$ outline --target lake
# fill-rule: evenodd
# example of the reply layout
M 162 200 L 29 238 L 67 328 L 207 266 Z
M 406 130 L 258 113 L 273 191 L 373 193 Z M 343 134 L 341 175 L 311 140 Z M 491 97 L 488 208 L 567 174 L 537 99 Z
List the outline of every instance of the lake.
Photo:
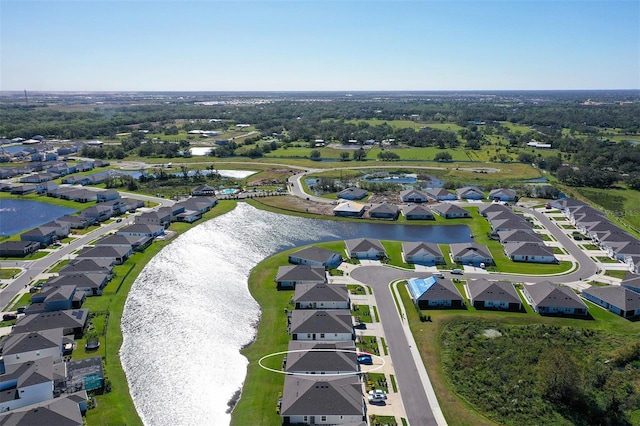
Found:
M 27 200 L 5 199 L 0 199 L 0 235 L 5 236 L 14 235 L 26 230 L 30 229 L 59 218 L 65 215 L 75 213 L 74 209 L 57 206 L 49 203 Z
M 240 349 L 252 341 L 260 314 L 260 308 L 249 292 L 247 283 L 250 272 L 260 261 L 283 250 L 312 243 L 363 237 L 409 241 L 425 241 L 444 243 L 472 241 L 467 225 L 439 226 L 400 225 L 317 220 L 277 214 L 256 209 L 245 203 L 240 203 L 233 211 L 200 224 L 177 238 L 157 254 L 145 267 L 134 283 L 127 299 L 122 319 L 123 344 L 120 353 L 134 403 L 144 423 L 149 425 L 227 425 L 230 420 L 227 403 L 241 387 L 246 375 L 247 359 L 240 354 Z

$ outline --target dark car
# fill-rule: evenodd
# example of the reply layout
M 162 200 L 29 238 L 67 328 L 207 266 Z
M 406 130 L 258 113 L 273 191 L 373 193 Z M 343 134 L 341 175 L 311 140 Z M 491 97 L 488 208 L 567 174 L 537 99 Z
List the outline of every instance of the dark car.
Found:
M 365 354 L 359 354 L 357 358 L 358 363 L 363 364 L 369 365 L 373 364 L 373 361 L 371 355 Z
M 3 321 L 9 321 L 17 319 L 17 314 L 13 313 L 7 313 L 3 315 Z
M 357 322 L 352 326 L 356 329 L 360 329 L 363 330 L 367 328 L 366 323 L 361 322 Z
M 18 307 L 16 311 L 19 314 L 21 314 L 25 312 L 26 308 L 26 306 L 21 306 L 23 307 Z
M 117 220 L 116 218 L 116 223 L 119 223 L 123 221 L 121 220 L 123 219 L 119 218 Z

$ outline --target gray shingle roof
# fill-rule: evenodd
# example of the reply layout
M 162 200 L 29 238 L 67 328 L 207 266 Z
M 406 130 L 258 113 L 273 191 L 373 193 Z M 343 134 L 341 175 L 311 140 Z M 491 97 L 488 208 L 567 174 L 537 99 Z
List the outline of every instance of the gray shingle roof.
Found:
M 587 289 L 583 290 L 583 293 L 589 294 L 619 308 L 624 311 L 627 311 L 640 309 L 640 294 L 623 287 L 614 285 L 600 287 L 596 286 L 592 286 Z
M 356 239 L 345 240 L 345 244 L 347 248 L 350 253 L 357 252 L 366 252 L 372 250 L 384 252 L 385 250 L 380 241 L 376 239 L 364 238 L 358 238 Z
M 402 209 L 404 216 L 412 216 L 410 215 L 417 216 L 417 215 L 424 216 L 433 217 L 433 213 L 428 207 L 418 204 L 413 205 L 405 206 Z
M 452 256 L 457 257 L 457 256 L 464 257 L 469 254 L 473 254 L 487 258 L 493 258 L 487 246 L 473 243 L 454 243 L 450 245 L 450 249 Z
M 42 330 L 37 332 L 15 333 L 8 335 L 2 342 L 2 354 L 4 355 L 17 354 L 62 346 L 63 334 L 63 328 L 56 328 L 58 329 Z
M 339 255 L 337 252 L 314 246 L 310 246 L 297 251 L 289 255 L 294 257 L 320 263 L 324 263 L 330 260 L 332 256 Z
M 354 376 L 339 378 L 309 378 L 298 376 L 286 376 L 285 381 L 281 411 L 282 416 L 305 415 L 359 415 L 364 415 L 364 402 L 360 383 L 358 378 Z
M 468 280 L 467 286 L 470 296 L 473 301 L 495 301 L 511 303 L 522 303 L 512 283 L 505 281 L 489 281 L 484 279 Z
M 298 341 L 289 341 L 286 369 L 289 372 L 298 372 L 313 371 L 318 372 L 339 371 L 343 372 L 350 371 L 356 372 L 359 371 L 355 345 L 353 341 L 320 342 Z
M 537 234 L 533 232 L 528 232 L 524 230 L 518 229 L 513 230 L 498 231 L 497 233 L 501 242 L 505 243 L 512 242 L 535 242 L 542 243 L 543 241 L 541 237 Z
M 463 299 L 460 293 L 451 280 L 447 279 L 438 279 L 435 283 L 426 290 L 417 300 L 458 300 L 462 301 Z
M 437 257 L 442 257 L 443 255 L 438 244 L 434 243 L 426 242 L 402 242 L 402 252 L 406 255 L 414 255 L 422 253 L 427 253 Z
M 511 242 L 503 244 L 508 257 L 515 256 L 554 256 L 553 249 L 542 244 L 534 242 Z
M 352 318 L 349 310 L 294 310 L 291 314 L 291 322 L 290 329 L 292 334 L 303 333 L 353 333 L 353 327 Z
M 342 285 L 334 284 L 330 285 L 322 283 L 322 284 L 303 283 L 297 285 L 295 290 L 294 297 L 294 302 L 345 302 L 350 300 L 346 285 Z
M 525 285 L 525 289 L 531 297 L 535 305 L 545 307 L 561 307 L 583 309 L 588 309 L 579 297 L 571 288 L 553 283 L 549 281 L 543 281 L 535 284 Z
M 295 265 L 291 266 L 283 266 L 279 267 L 276 277 L 276 281 L 309 281 L 326 282 L 326 276 L 324 267 L 311 266 L 307 265 Z

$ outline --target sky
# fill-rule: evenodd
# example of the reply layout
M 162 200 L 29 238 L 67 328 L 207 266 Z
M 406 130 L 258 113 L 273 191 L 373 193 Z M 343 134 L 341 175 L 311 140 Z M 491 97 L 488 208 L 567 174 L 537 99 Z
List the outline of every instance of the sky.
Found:
M 640 0 L 615 1 L 493 0 L 340 0 L 185 1 L 151 0 L 127 1 L 105 0 L 62 1 L 0 0 L 0 90 L 40 91 L 353 91 L 402 90 L 551 90 L 640 89 Z

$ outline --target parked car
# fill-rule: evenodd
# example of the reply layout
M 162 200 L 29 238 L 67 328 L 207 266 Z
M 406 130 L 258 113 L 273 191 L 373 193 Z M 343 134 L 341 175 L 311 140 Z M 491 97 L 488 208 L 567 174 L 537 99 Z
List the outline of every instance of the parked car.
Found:
M 385 391 L 380 389 L 373 389 L 368 392 L 370 398 L 371 397 L 385 399 L 387 399 L 387 395 Z
M 123 219 L 119 218 L 117 220 L 116 218 L 116 223 L 119 223 L 123 221 L 121 220 Z
M 373 364 L 373 360 L 370 354 L 361 354 L 357 356 L 357 360 L 360 364 L 371 365 Z
M 367 328 L 366 323 L 362 322 L 357 322 L 352 326 L 356 329 L 365 329 Z
M 465 272 L 461 269 L 452 269 L 451 272 L 451 274 L 461 275 Z
M 16 311 L 18 315 L 19 314 L 23 314 L 25 311 L 27 307 L 25 306 L 21 306 L 23 307 L 18 307 Z
M 17 314 L 13 313 L 7 313 L 3 315 L 3 321 L 9 321 L 17 319 Z
M 369 402 L 373 404 L 377 403 L 381 403 L 384 404 L 385 402 L 385 398 L 369 395 L 368 398 Z
M 434 277 L 439 278 L 444 278 L 444 274 L 441 272 L 435 272 L 431 275 Z

